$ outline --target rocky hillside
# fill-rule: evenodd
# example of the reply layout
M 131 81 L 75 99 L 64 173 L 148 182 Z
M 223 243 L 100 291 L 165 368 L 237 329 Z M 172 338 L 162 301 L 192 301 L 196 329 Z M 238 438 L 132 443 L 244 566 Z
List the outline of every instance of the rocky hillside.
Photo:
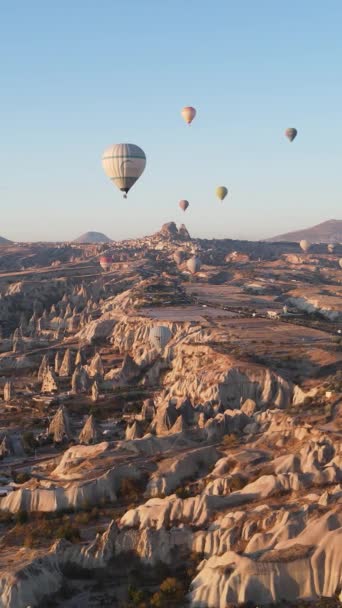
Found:
M 266 240 L 272 242 L 279 242 L 283 241 L 291 242 L 305 239 L 313 243 L 342 243 L 342 220 L 332 219 L 309 228 L 291 232 L 276 236 Z
M 13 242 L 5 238 L 0 236 L 0 245 L 8 245 L 12 243 Z
M 1 249 L 0 270 L 0 608 L 76 607 L 93 608 L 239 608 L 337 608 L 341 589 L 342 479 L 341 427 L 342 409 L 341 275 L 339 246 L 332 251 L 319 244 L 303 255 L 296 243 L 256 243 L 240 241 L 192 239 L 185 227 L 169 222 L 153 235 L 133 240 L 104 244 L 10 245 Z M 98 260 L 105 247 L 110 253 L 113 263 L 104 271 Z M 188 261 L 195 254 L 202 264 L 190 274 Z
M 89 231 L 76 238 L 73 242 L 76 243 L 89 244 L 104 243 L 108 243 L 112 242 L 112 239 L 111 239 L 104 234 L 99 232 Z

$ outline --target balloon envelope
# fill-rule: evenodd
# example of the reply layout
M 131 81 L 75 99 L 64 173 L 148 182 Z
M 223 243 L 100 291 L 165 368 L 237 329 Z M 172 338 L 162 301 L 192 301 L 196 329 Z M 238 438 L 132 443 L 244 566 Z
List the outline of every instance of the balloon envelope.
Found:
M 187 263 L 187 267 L 189 271 L 193 274 L 194 274 L 200 270 L 201 266 L 201 260 L 196 256 L 194 256 L 188 260 Z
M 144 151 L 139 147 L 134 144 L 114 144 L 105 150 L 102 157 L 102 162 L 103 168 L 106 174 L 117 187 L 126 194 L 140 177 L 145 169 L 146 163 L 146 157 Z
M 331 243 L 330 242 L 327 246 L 327 248 L 329 253 L 333 253 L 335 249 L 335 245 Z
M 149 337 L 151 345 L 159 350 L 165 349 L 164 348 L 171 338 L 172 334 L 171 330 L 167 326 L 157 325 L 150 329 Z
M 299 243 L 302 250 L 302 251 L 306 252 L 310 249 L 311 243 L 308 241 L 304 239 L 299 242 L 301 243 Z
M 191 124 L 196 115 L 196 110 L 195 108 L 190 106 L 187 106 L 182 109 L 181 114 L 183 118 L 187 124 Z
M 286 128 L 285 134 L 286 136 L 289 140 L 291 142 L 294 140 L 297 135 L 297 129 L 293 128 L 288 128 L 287 130 Z
M 340 259 L 339 260 L 339 265 L 342 269 L 342 258 Z
M 221 186 L 216 188 L 216 195 L 221 201 L 226 197 L 228 193 L 228 189 L 224 186 Z
M 186 200 L 181 200 L 179 203 L 179 207 L 185 212 L 186 210 L 189 206 L 189 202 Z
M 110 268 L 113 262 L 113 258 L 110 256 L 101 256 L 99 260 L 101 267 L 104 271 L 106 271 L 110 270 Z

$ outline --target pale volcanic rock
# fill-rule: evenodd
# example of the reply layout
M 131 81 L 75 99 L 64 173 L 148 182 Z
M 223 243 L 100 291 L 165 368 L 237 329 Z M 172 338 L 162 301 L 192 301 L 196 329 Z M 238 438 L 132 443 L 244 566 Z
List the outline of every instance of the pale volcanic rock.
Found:
M 99 399 L 100 393 L 98 384 L 96 380 L 95 380 L 92 385 L 91 390 L 91 399 L 95 404 Z
M 94 341 L 98 339 L 104 339 L 108 338 L 111 334 L 116 323 L 116 319 L 110 318 L 110 316 L 107 312 L 107 315 L 104 315 L 99 319 L 94 320 L 90 322 L 83 328 L 76 335 L 80 342 L 90 344 Z
M 125 438 L 128 440 L 138 439 L 144 436 L 144 427 L 141 421 L 137 420 L 135 420 L 132 424 L 127 426 L 125 433 Z
M 219 455 L 215 448 L 209 447 L 204 447 L 181 454 L 176 460 L 171 458 L 161 461 L 156 472 L 152 474 L 146 489 L 146 495 L 151 497 L 163 495 L 168 495 L 175 491 L 184 481 L 201 473 L 201 476 L 206 475 L 217 460 Z
M 116 386 L 124 385 L 139 376 L 141 372 L 140 368 L 129 354 L 126 354 L 123 361 L 120 369 L 111 370 L 105 377 L 105 381 L 111 381 L 115 387 Z
M 9 381 L 8 380 L 5 384 L 4 389 L 4 400 L 5 402 L 9 402 L 14 398 L 15 394 L 12 383 Z
M 48 356 L 49 355 L 45 354 L 42 359 L 38 372 L 38 381 L 42 382 L 44 377 L 46 374 L 49 368 L 49 361 Z
M 66 410 L 64 406 L 61 406 L 57 411 L 49 425 L 48 434 L 52 435 L 54 443 L 59 443 L 66 439 L 71 439 L 72 435 L 70 424 L 69 417 Z
M 104 370 L 102 361 L 101 357 L 99 353 L 96 353 L 90 362 L 90 363 L 87 368 L 88 373 L 90 377 L 94 377 L 95 376 L 101 378 L 103 378 L 104 374 Z
M 151 431 L 156 433 L 158 435 L 167 434 L 174 425 L 179 414 L 173 402 L 170 400 L 158 404 L 155 416 L 151 424 Z
M 227 602 L 240 603 L 249 601 L 265 604 L 276 602 L 285 597 L 289 601 L 295 601 L 299 598 L 317 598 L 323 596 L 332 596 L 340 584 L 342 575 L 342 557 L 339 548 L 342 538 L 342 527 L 335 531 L 325 524 L 326 517 L 322 516 L 323 522 L 314 522 L 296 537 L 296 542 L 288 541 L 290 549 L 286 552 L 284 543 L 275 546 L 275 550 L 263 554 L 259 560 L 229 551 L 220 556 L 213 556 L 202 563 L 199 573 L 191 585 L 190 605 L 196 607 L 203 603 L 210 608 L 225 608 Z
M 308 292 L 303 294 L 299 289 L 288 293 L 288 302 L 299 310 L 303 311 L 309 314 L 313 314 L 318 313 L 330 321 L 335 322 L 339 322 L 342 320 L 341 301 L 342 291 L 336 292 L 334 296 L 322 296 L 316 291 L 311 289 Z
M 101 439 L 102 434 L 98 425 L 92 414 L 87 419 L 79 435 L 79 442 L 82 444 L 91 444 L 98 443 Z
M 156 412 L 155 404 L 153 399 L 149 398 L 149 399 L 144 400 L 141 412 L 141 419 L 147 421 L 151 422 Z
M 49 393 L 53 392 L 58 391 L 58 388 L 57 379 L 53 370 L 49 367 L 46 371 L 43 376 L 41 391 L 43 393 Z
M 68 377 L 72 375 L 74 367 L 73 362 L 73 357 L 70 349 L 68 347 L 65 351 L 63 359 L 59 369 L 59 376 L 62 377 Z
M 255 401 L 251 399 L 246 399 L 241 406 L 241 411 L 247 415 L 247 416 L 251 417 L 254 413 L 255 412 L 257 407 Z
M 4 458 L 7 457 L 15 457 L 24 456 L 25 452 L 22 440 L 20 436 L 16 435 L 12 435 L 6 434 L 3 438 L 0 445 L 0 457 Z
M 291 403 L 293 394 L 293 388 L 291 384 L 268 369 L 257 365 L 234 362 L 227 356 L 216 353 L 207 346 L 188 345 L 184 343 L 179 345 L 177 353 L 172 361 L 172 370 L 164 377 L 164 386 L 170 387 L 171 394 L 177 397 L 188 394 L 192 402 L 203 403 L 207 401 L 217 401 L 230 408 L 240 407 L 240 400 L 253 399 L 259 408 L 267 404 L 272 403 L 278 407 L 285 407 Z
M 71 381 L 72 388 L 72 392 L 75 394 L 84 393 L 88 393 L 90 386 L 91 382 L 86 368 L 79 364 L 75 369 L 75 370 L 72 376 L 72 383 Z

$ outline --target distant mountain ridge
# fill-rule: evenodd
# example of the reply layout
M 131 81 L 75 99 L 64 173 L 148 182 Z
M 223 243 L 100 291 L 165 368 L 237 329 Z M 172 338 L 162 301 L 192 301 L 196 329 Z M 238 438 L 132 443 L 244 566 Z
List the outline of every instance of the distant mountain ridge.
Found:
M 104 234 L 99 232 L 89 231 L 76 238 L 73 242 L 76 243 L 108 243 L 112 242 L 112 239 L 111 239 Z
M 296 241 L 303 239 L 305 239 L 313 243 L 342 243 L 342 220 L 331 219 L 309 228 L 290 232 L 266 239 L 267 242 Z
M 0 236 L 0 244 L 6 245 L 4 244 L 7 244 L 8 245 L 12 243 L 14 241 L 12 241 Z

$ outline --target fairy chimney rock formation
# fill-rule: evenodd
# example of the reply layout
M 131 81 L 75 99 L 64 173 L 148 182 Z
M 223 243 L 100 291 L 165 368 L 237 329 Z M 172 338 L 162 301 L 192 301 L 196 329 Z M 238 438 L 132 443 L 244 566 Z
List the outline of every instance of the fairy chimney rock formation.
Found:
M 79 435 L 79 439 L 80 443 L 87 444 L 93 444 L 99 442 L 101 437 L 101 433 L 97 423 L 92 414 L 87 419 Z
M 104 374 L 104 370 L 103 365 L 101 358 L 101 356 L 97 353 L 96 352 L 90 363 L 88 367 L 88 372 L 91 377 L 97 376 L 101 378 L 103 378 Z
M 91 398 L 94 403 L 95 403 L 98 401 L 99 397 L 99 387 L 97 381 L 96 381 L 92 384 L 91 393 Z
M 90 380 L 86 369 L 82 365 L 78 365 L 75 370 L 72 376 L 72 391 L 74 394 L 83 393 L 88 393 L 90 385 Z
M 56 378 L 55 374 L 51 368 L 48 368 L 45 373 L 43 377 L 42 385 L 41 390 L 42 393 L 48 393 L 53 392 L 58 390 L 58 387 Z
M 14 392 L 12 384 L 9 380 L 5 383 L 4 390 L 4 401 L 6 402 L 10 402 L 14 397 Z
M 59 371 L 59 376 L 62 377 L 68 377 L 72 375 L 73 371 L 73 361 L 72 354 L 70 350 L 71 349 L 67 349 L 64 354 L 64 355 Z
M 72 436 L 69 419 L 68 415 L 64 406 L 61 406 L 57 411 L 52 420 L 49 426 L 48 435 L 52 435 L 54 443 L 60 443 L 65 439 L 69 440 Z

